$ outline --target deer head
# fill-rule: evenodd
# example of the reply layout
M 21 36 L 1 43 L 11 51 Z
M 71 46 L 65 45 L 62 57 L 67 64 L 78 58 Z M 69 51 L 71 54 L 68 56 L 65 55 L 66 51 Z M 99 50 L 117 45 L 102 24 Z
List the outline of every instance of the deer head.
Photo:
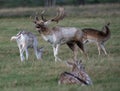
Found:
M 106 23 L 102 29 L 103 32 L 106 32 L 106 30 L 109 30 L 110 22 L 107 23 L 107 25 Z
M 80 70 L 84 71 L 85 69 L 84 65 L 82 64 L 82 60 L 78 61 L 79 60 L 75 61 L 70 62 L 72 61 L 67 61 L 67 63 L 71 68 L 72 66 L 72 70 L 73 72 L 76 71 L 82 71 Z
M 57 23 L 65 17 L 65 15 L 64 8 L 58 8 L 58 10 L 57 14 L 54 18 L 47 20 L 44 16 L 44 12 L 46 11 L 42 11 L 41 16 L 41 20 L 39 20 L 39 19 L 36 15 L 34 21 L 34 22 L 36 26 L 35 26 L 37 30 L 42 30 L 40 29 L 45 30 L 47 28 L 47 24 L 48 25 L 52 22 L 57 22 Z
M 37 48 L 37 53 L 38 51 L 37 57 L 38 59 L 42 59 L 43 51 L 44 53 L 44 48 L 42 46 L 41 48 Z

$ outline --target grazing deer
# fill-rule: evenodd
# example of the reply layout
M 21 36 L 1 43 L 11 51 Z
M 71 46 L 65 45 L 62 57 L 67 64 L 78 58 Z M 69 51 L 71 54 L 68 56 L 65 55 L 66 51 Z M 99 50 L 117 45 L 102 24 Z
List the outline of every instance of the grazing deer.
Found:
M 85 43 L 90 42 L 88 43 L 92 42 L 96 43 L 96 44 L 98 48 L 99 56 L 101 54 L 100 50 L 101 52 L 101 48 L 106 56 L 107 55 L 106 48 L 105 50 L 104 44 L 109 38 L 110 40 L 111 33 L 109 27 L 110 23 L 106 24 L 103 28 L 102 31 L 96 30 L 98 29 L 86 28 L 82 29 L 82 30 L 84 33 L 85 37 L 83 38 L 84 42 Z
M 43 52 L 43 48 L 38 48 L 38 42 L 36 36 L 29 32 L 25 31 L 21 31 L 16 35 L 11 37 L 11 40 L 16 40 L 19 50 L 20 54 L 21 61 L 24 61 L 25 60 L 24 55 L 24 50 L 26 54 L 26 60 L 28 60 L 29 52 L 28 54 L 28 49 L 29 47 L 33 47 L 34 49 L 35 54 L 38 60 L 41 59 Z
M 62 60 L 57 56 L 58 54 L 59 46 L 63 44 L 67 44 L 70 49 L 72 49 L 72 50 L 74 53 L 74 59 L 78 58 L 77 57 L 77 51 L 76 47 L 77 49 L 76 43 L 78 46 L 82 51 L 85 55 L 86 55 L 83 44 L 82 40 L 83 34 L 83 33 L 80 29 L 73 27 L 54 27 L 50 28 L 48 25 L 52 22 L 59 22 L 59 20 L 61 20 L 65 17 L 65 13 L 64 8 L 59 8 L 58 12 L 56 16 L 56 17 L 53 18 L 49 20 L 45 19 L 44 15 L 43 17 L 43 11 L 41 15 L 42 20 L 39 20 L 37 16 L 36 16 L 34 21 L 36 29 L 41 35 L 42 36 L 44 40 L 52 44 L 54 54 L 55 60 L 56 62 L 57 60 L 60 61 Z
M 82 61 L 76 61 L 72 62 L 68 62 L 66 63 L 72 67 L 72 72 L 64 72 L 60 74 L 60 78 L 59 79 L 58 84 L 73 84 L 88 85 L 92 85 L 92 82 L 90 78 L 86 72 L 85 73 L 85 68 L 82 63 Z

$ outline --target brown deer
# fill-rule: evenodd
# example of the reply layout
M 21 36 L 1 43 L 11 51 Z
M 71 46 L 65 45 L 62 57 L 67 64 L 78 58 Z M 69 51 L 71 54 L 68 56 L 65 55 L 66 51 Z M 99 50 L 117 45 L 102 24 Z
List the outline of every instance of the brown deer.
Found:
M 75 61 L 73 62 L 69 61 L 66 63 L 72 67 L 72 71 L 70 72 L 65 72 L 61 73 L 59 79 L 58 84 L 73 84 L 88 85 L 92 85 L 92 82 L 90 78 L 86 72 L 85 73 L 85 68 L 82 63 L 82 61 Z
M 109 27 L 110 23 L 108 23 L 103 27 L 102 31 L 96 30 L 98 29 L 86 28 L 85 28 L 81 30 L 83 31 L 85 36 L 84 37 L 83 39 L 85 44 L 86 43 L 88 42 L 89 43 L 93 42 L 96 43 L 96 44 L 98 48 L 99 56 L 101 54 L 100 50 L 101 52 L 101 48 L 106 56 L 107 54 L 104 44 L 109 38 L 110 40 L 111 33 Z
M 48 25 L 52 22 L 59 22 L 59 20 L 61 20 L 65 17 L 65 13 L 64 8 L 59 8 L 56 17 L 53 18 L 49 20 L 45 19 L 44 15 L 43 17 L 43 11 L 41 15 L 42 20 L 39 20 L 37 16 L 36 16 L 34 21 L 36 29 L 41 35 L 45 41 L 46 41 L 52 44 L 54 54 L 55 60 L 56 62 L 57 60 L 60 61 L 62 60 L 57 56 L 58 54 L 59 46 L 63 44 L 67 44 L 69 47 L 74 53 L 74 59 L 78 58 L 77 57 L 77 46 L 75 45 L 79 45 L 78 46 L 82 51 L 86 56 L 86 54 L 84 48 L 82 39 L 83 35 L 83 33 L 80 29 L 73 27 L 54 27 L 50 28 Z

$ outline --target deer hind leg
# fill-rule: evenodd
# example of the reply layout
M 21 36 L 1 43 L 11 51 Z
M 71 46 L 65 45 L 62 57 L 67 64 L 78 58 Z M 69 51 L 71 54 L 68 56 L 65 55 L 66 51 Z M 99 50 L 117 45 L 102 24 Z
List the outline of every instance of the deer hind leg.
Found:
M 97 46 L 99 55 L 101 55 L 101 48 L 100 43 L 97 43 Z
M 78 50 L 76 49 L 78 49 L 76 44 L 73 42 L 68 42 L 67 44 L 69 48 L 73 51 L 74 55 L 74 60 L 77 60 Z
M 86 58 L 88 58 L 87 53 L 85 51 L 83 43 L 80 41 L 76 41 L 76 43 L 81 50 L 84 54 Z
M 40 59 L 39 56 L 39 54 L 36 46 L 33 46 L 35 55 L 38 61 Z
M 61 45 L 55 45 L 54 47 L 53 45 L 53 50 L 55 59 L 55 63 L 57 60 L 60 61 L 62 60 L 57 56 L 58 54 L 59 46 Z
M 107 55 L 106 48 L 105 50 L 104 44 L 100 43 L 102 44 L 100 44 L 101 48 L 105 54 L 106 55 Z
M 28 50 L 29 49 L 25 48 L 26 58 L 26 60 L 28 60 L 29 52 L 28 54 Z
M 38 60 L 42 59 L 40 58 L 40 54 L 38 46 L 38 43 L 36 38 L 35 37 L 32 45 L 34 49 L 35 57 L 36 55 L 37 60 Z

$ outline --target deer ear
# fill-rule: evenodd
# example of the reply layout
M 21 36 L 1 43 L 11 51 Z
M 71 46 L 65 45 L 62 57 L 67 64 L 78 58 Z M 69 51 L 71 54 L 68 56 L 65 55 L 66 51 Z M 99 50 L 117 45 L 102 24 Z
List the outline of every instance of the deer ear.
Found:
M 110 24 L 110 22 L 109 22 L 105 25 L 109 26 Z
M 37 23 L 35 20 L 32 22 L 36 24 Z

